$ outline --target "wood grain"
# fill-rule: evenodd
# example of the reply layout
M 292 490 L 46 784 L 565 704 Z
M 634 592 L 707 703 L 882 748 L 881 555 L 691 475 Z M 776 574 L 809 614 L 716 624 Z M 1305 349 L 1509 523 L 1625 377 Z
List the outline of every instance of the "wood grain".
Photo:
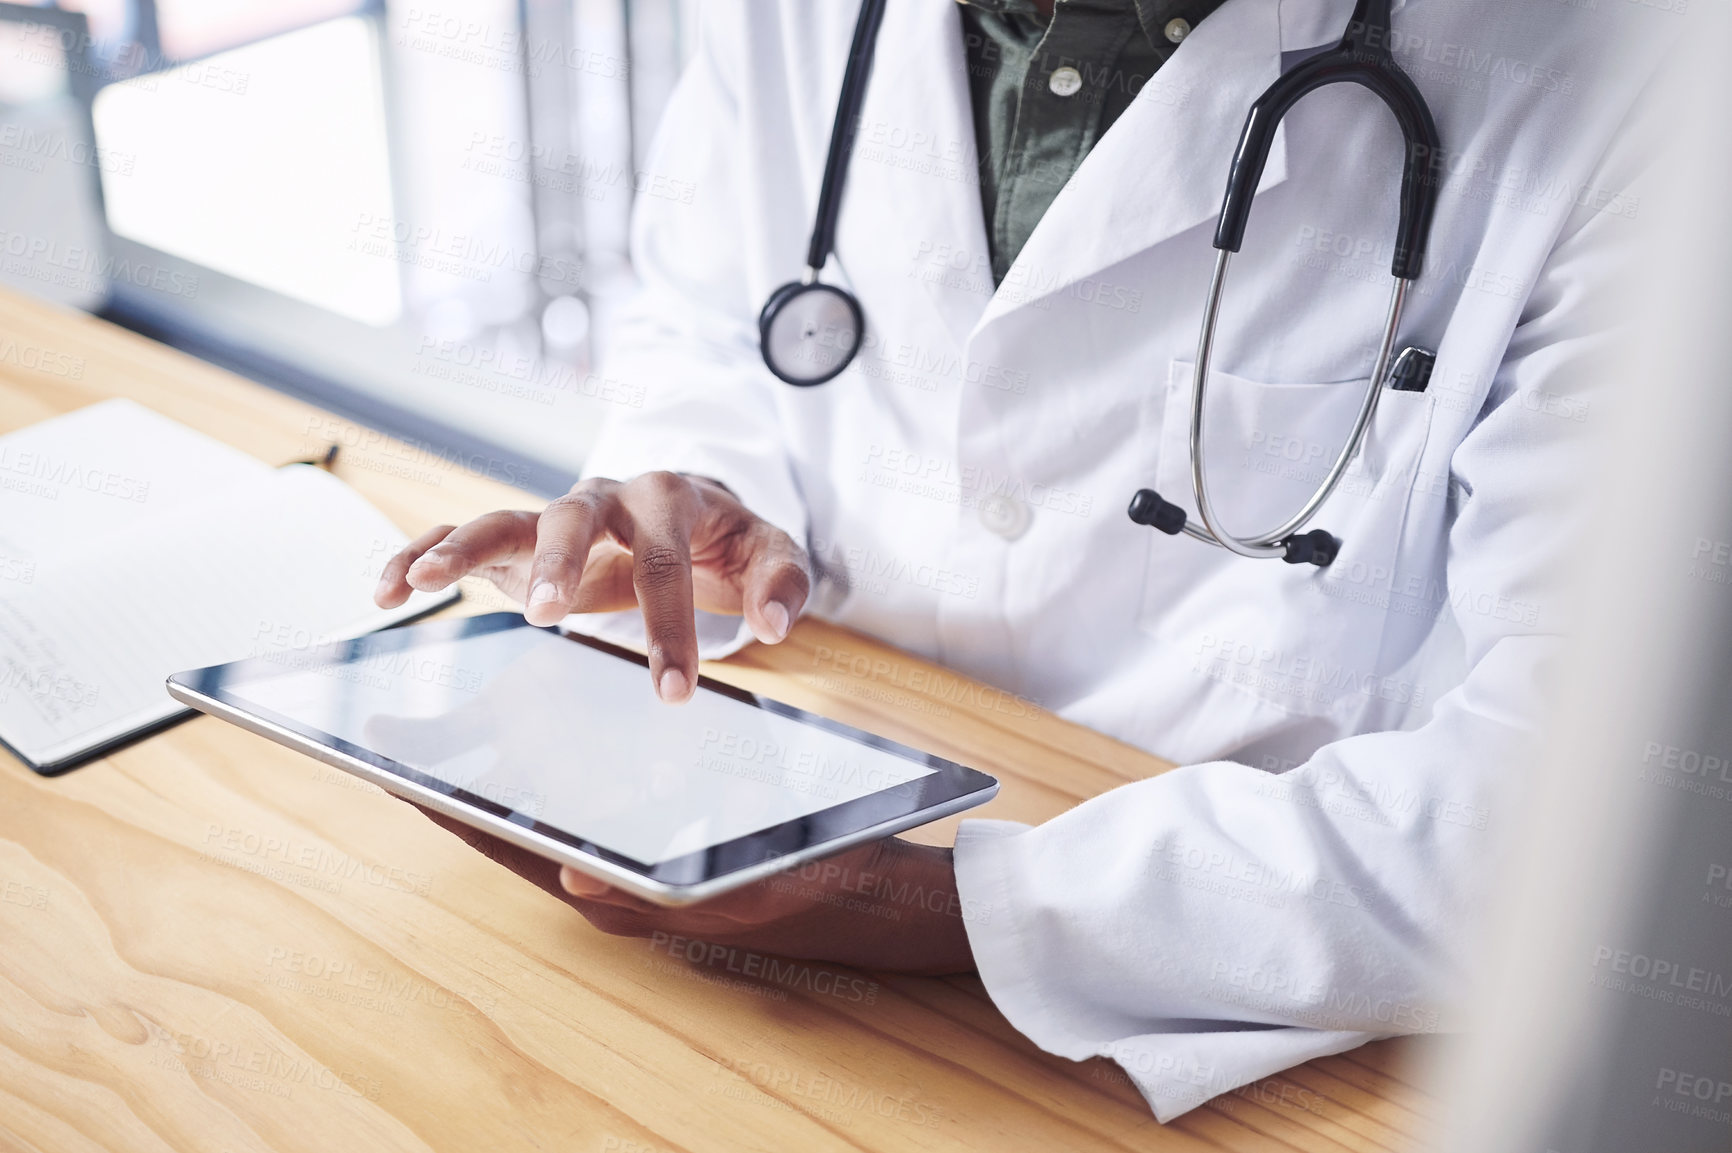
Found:
M 761 1150 L 1396 1150 L 1408 1148 L 1434 1107 L 1405 1071 L 1417 1051 L 1411 1042 L 1381 1043 L 1246 1087 L 1162 1128 L 1115 1065 L 1060 1060 L 1039 1052 L 998 1015 L 977 980 L 907 978 L 725 954 L 697 962 L 670 956 L 667 944 L 605 937 L 538 888 L 508 873 L 377 789 L 215 720 L 200 717 L 58 779 L 42 779 L 0 754 L 0 1150 L 56 1151 L 611 1150 L 620 1153 Z M 122 394 L 275 464 L 312 454 L 334 439 L 346 445 L 338 472 L 407 531 L 538 501 L 488 478 L 489 462 L 457 463 L 376 435 L 138 337 L 76 314 L 0 294 L 0 433 Z M 809 619 L 781 647 L 755 647 L 705 672 L 983 768 L 1004 781 L 987 815 L 1036 823 L 1107 789 L 1166 769 L 1150 756 L 858 635 Z M 8 342 L 65 355 L 50 373 L 3 354 Z M 496 595 L 473 588 L 464 612 L 502 607 Z M 953 822 L 920 831 L 927 840 L 952 836 Z

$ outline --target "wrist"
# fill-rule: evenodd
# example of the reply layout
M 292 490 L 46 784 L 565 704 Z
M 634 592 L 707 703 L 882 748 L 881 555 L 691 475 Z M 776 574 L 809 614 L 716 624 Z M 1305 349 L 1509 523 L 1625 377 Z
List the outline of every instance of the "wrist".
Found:
M 897 917 L 894 932 L 901 941 L 901 955 L 897 970 L 921 974 L 936 975 L 972 972 L 975 968 L 956 884 L 953 849 L 890 838 L 882 842 L 879 866 L 886 879 L 887 900 L 892 901 Z

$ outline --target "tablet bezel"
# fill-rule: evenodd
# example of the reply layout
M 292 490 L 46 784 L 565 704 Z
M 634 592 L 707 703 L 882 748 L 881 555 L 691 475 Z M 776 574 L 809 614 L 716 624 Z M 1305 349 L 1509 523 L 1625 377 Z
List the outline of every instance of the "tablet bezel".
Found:
M 175 674 L 168 679 L 168 692 L 178 700 L 377 784 L 391 793 L 450 816 L 545 857 L 572 866 L 658 904 L 679 905 L 700 901 L 814 859 L 982 804 L 997 793 L 998 781 L 975 769 L 700 674 L 697 691 L 716 693 L 933 769 L 928 775 L 691 853 L 649 865 L 481 795 L 470 792 L 297 719 L 264 708 L 245 697 L 245 684 L 322 665 L 340 665 L 433 643 L 446 643 L 516 628 L 534 628 L 518 613 L 503 612 L 399 627 L 302 651 L 291 670 L 269 655 Z M 553 626 L 541 630 L 648 669 L 645 655 Z

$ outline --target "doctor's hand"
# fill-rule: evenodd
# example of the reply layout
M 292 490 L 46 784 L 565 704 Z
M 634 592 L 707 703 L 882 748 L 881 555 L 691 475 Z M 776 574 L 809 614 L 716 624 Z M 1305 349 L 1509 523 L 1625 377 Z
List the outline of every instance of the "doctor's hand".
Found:
M 626 482 L 598 478 L 582 481 L 540 512 L 494 511 L 459 527 L 438 526 L 413 541 L 386 564 L 374 600 L 384 609 L 400 606 L 414 590 L 437 591 L 470 574 L 483 576 L 525 607 L 529 623 L 550 626 L 572 612 L 607 612 L 639 606 L 644 616 L 651 676 L 663 701 L 684 702 L 696 685 L 698 654 L 694 609 L 743 616 L 755 637 L 766 644 L 782 641 L 803 607 L 811 586 L 810 561 L 790 537 L 748 511 L 728 489 L 711 480 L 655 471 Z
M 657 906 L 443 815 L 416 805 L 421 812 L 483 854 L 569 904 L 597 928 L 610 934 L 667 940 L 671 938 L 869 969 L 931 975 L 973 972 L 975 967 L 958 898 L 951 850 L 890 837 L 799 867 L 702 903 L 677 909 Z
M 798 959 L 828 961 L 866 969 L 936 975 L 975 970 L 956 888 L 951 850 L 886 838 L 756 883 L 698 905 L 670 909 L 651 904 L 572 868 L 561 868 L 559 879 L 568 902 L 604 933 L 640 937 L 683 937 L 708 944 L 742 948 Z

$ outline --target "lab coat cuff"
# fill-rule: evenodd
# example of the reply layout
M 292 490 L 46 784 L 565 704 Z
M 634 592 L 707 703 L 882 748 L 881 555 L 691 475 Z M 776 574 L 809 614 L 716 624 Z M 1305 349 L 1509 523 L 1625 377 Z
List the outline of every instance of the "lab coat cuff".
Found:
M 1026 871 L 1035 864 L 1030 855 L 1035 841 L 1022 837 L 1031 827 L 1013 822 L 976 819 L 961 823 L 954 853 L 956 883 L 976 968 L 995 1006 L 1016 1029 L 1044 1051 L 1077 1061 L 1103 1056 L 1119 1064 L 1163 1125 L 1220 1094 L 1306 1061 L 1351 1049 L 1375 1038 L 1375 1034 L 1302 1028 L 1202 1031 L 1186 1028 L 1128 1036 L 1098 1035 L 1052 1002 L 1047 993 L 1052 984 L 1076 979 L 1076 973 L 1054 971 L 1049 959 L 1045 981 L 1039 975 L 1041 964 L 1039 912 L 1017 897 L 1028 889 Z
M 1075 1051 L 1077 1038 L 1059 1023 L 1044 996 L 1031 935 L 1035 931 L 1024 908 L 1017 903 L 1018 876 L 1024 866 L 1022 835 L 1030 831 L 1030 826 L 1012 821 L 976 819 L 960 823 L 954 850 L 954 873 L 975 966 L 994 1004 L 1017 1030 L 1048 1052 L 1077 1059 L 1095 1054 Z

